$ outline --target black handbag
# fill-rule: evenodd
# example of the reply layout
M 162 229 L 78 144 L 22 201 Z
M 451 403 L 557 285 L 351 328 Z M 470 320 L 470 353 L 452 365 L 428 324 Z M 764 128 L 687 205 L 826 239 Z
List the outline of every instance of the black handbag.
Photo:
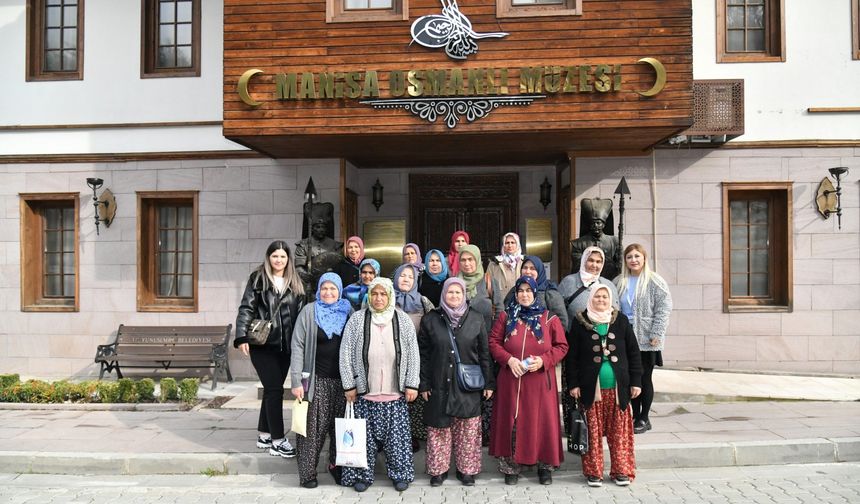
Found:
M 578 401 L 574 401 L 573 407 L 570 411 L 570 431 L 568 449 L 571 453 L 582 455 L 587 454 L 589 450 L 589 438 L 587 421 L 585 412 L 578 403 Z
M 450 326 L 446 323 L 451 344 L 454 352 L 457 365 L 456 367 L 458 384 L 463 391 L 468 392 L 482 391 L 485 386 L 485 381 L 482 370 L 480 365 L 474 364 L 463 364 L 461 361 L 458 348 L 454 339 L 453 333 Z

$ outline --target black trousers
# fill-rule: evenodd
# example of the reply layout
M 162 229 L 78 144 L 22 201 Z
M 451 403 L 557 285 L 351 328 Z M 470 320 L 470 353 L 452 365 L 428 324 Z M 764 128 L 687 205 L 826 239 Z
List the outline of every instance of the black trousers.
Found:
M 634 421 L 648 421 L 651 407 L 653 402 L 654 394 L 654 388 L 652 378 L 654 367 L 663 365 L 662 356 L 661 351 L 641 351 L 643 369 L 642 382 L 642 392 L 638 397 L 631 400 L 633 416 Z
M 250 358 L 263 386 L 263 395 L 258 423 L 258 431 L 265 433 L 270 433 L 273 439 L 283 438 L 285 434 L 283 416 L 283 406 L 284 384 L 288 375 L 291 356 L 290 352 L 261 346 L 250 346 Z

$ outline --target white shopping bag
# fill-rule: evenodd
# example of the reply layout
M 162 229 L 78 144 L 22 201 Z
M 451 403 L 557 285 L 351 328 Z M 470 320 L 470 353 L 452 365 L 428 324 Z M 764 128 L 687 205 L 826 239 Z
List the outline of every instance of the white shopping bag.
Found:
M 355 418 L 354 411 L 354 403 L 347 402 L 344 418 L 335 418 L 336 450 L 336 465 L 355 468 L 367 468 L 366 419 Z

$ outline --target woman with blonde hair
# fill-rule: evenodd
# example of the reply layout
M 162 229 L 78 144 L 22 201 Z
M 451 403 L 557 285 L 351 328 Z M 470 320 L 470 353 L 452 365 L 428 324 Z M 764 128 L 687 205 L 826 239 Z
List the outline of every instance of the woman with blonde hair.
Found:
M 259 415 L 257 448 L 268 449 L 271 455 L 287 458 L 295 457 L 296 452 L 285 436 L 283 417 L 284 383 L 290 367 L 292 334 L 298 315 L 304 304 L 305 296 L 302 281 L 295 269 L 289 247 L 284 241 L 278 240 L 269 244 L 263 263 L 252 272 L 247 282 L 237 315 L 234 347 L 240 349 L 244 355 L 249 356 L 263 386 L 263 397 Z M 249 334 L 251 322 L 256 319 L 270 321 L 272 325 L 266 341 L 261 344 L 250 345 Z
M 652 429 L 649 414 L 654 395 L 652 376 L 654 366 L 663 366 L 662 353 L 672 305 L 672 298 L 666 281 L 648 266 L 646 251 L 642 245 L 635 243 L 625 247 L 622 274 L 615 279 L 619 294 L 621 311 L 627 316 L 634 330 L 642 357 L 643 374 L 642 379 L 642 393 L 631 401 L 634 421 L 634 433 L 640 434 Z

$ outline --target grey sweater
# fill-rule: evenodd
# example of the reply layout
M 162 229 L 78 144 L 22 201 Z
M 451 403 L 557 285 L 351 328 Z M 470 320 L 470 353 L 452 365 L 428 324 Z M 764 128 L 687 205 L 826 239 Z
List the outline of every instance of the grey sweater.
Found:
M 365 319 L 370 310 L 361 310 L 353 314 L 347 322 L 340 350 L 340 368 L 342 384 L 345 391 L 355 389 L 359 395 L 367 393 L 367 371 L 365 367 L 367 346 L 365 330 Z M 395 331 L 395 347 L 397 351 L 399 378 L 399 391 L 404 394 L 407 388 L 418 390 L 420 378 L 419 370 L 420 364 L 420 359 L 416 333 L 413 323 L 406 313 L 397 308 L 392 323 L 399 325 Z
M 587 307 L 590 292 L 586 289 L 567 305 L 568 321 L 568 326 L 564 329 L 569 332 L 577 314 L 583 312 Z M 565 300 L 576 292 L 583 284 L 579 272 L 576 272 L 565 277 L 559 285 L 558 290 L 561 295 Z M 613 301 L 612 306 L 617 309 L 621 306 L 616 286 L 608 279 L 600 277 L 599 282 L 607 286 L 610 290 Z
M 318 325 L 315 320 L 315 302 L 305 306 L 300 313 L 294 326 L 291 347 L 291 363 L 290 367 L 291 387 L 297 387 L 301 382 L 301 376 L 303 371 L 310 373 L 308 390 L 306 400 L 312 401 L 315 389 L 315 371 Z

